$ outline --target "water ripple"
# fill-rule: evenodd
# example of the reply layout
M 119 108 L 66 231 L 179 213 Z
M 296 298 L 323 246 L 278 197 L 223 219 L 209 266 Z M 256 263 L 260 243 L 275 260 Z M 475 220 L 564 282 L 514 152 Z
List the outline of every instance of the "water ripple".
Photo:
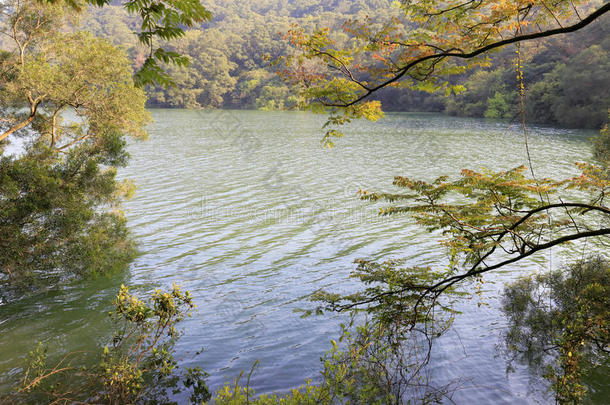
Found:
M 212 374 L 209 381 L 213 388 L 232 379 L 259 359 L 261 366 L 251 382 L 258 392 L 284 390 L 319 376 L 319 359 L 337 333 L 342 315 L 301 319 L 293 310 L 310 304 L 302 300 L 319 288 L 351 292 L 358 285 L 348 278 L 356 258 L 406 257 L 411 265 L 440 265 L 446 260 L 437 243 L 439 236 L 427 234 L 403 217 L 388 219 L 377 216 L 378 205 L 357 200 L 358 189 L 390 191 L 393 175 L 430 179 L 442 174 L 458 174 L 462 167 L 505 169 L 526 163 L 519 129 L 504 122 L 453 118 L 424 114 L 393 114 L 376 124 L 359 122 L 346 128 L 346 135 L 331 151 L 319 147 L 323 117 L 299 113 L 155 111 L 150 141 L 130 143 L 131 163 L 120 175 L 138 183 L 137 195 L 126 206 L 129 225 L 140 244 L 142 254 L 133 265 L 126 282 L 142 293 L 177 282 L 193 293 L 198 309 L 194 317 L 184 322 L 185 335 L 178 344 L 178 357 L 184 365 L 197 364 Z M 493 354 L 498 337 L 499 313 L 491 296 L 492 307 L 478 311 L 476 303 L 466 302 L 452 334 L 443 339 L 434 356 L 435 378 L 442 382 L 459 376 L 487 382 L 486 390 L 469 388 L 457 393 L 455 399 L 478 403 L 518 403 L 531 394 L 524 369 L 509 377 L 504 372 L 505 364 Z M 66 293 L 40 300 L 40 310 L 22 304 L 20 316 L 0 314 L 3 330 L 0 344 L 11 349 L 0 356 L 0 370 L 13 370 L 18 359 L 35 340 L 66 339 L 66 345 L 95 330 L 103 337 L 103 318 L 92 315 L 109 304 L 117 282 L 110 280 L 97 292 L 81 286 L 72 298 Z M 562 176 L 575 173 L 570 160 L 587 158 L 590 132 L 531 127 L 530 147 L 539 176 Z M 203 345 L 206 351 L 200 356 L 193 355 Z

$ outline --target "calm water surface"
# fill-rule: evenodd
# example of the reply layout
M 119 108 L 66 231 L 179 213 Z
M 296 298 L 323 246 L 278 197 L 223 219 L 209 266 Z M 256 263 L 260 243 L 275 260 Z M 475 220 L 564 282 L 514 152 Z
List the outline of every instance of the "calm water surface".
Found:
M 461 167 L 507 169 L 526 163 L 524 143 L 518 128 L 507 123 L 423 114 L 392 114 L 378 123 L 357 122 L 348 128 L 333 150 L 320 148 L 322 117 L 303 113 L 271 112 L 155 110 L 150 141 L 130 143 L 131 163 L 119 173 L 138 184 L 137 195 L 125 205 L 129 225 L 140 244 L 141 256 L 134 262 L 128 274 L 96 280 L 93 286 L 74 285 L 60 292 L 37 295 L 0 308 L 0 371 L 4 385 L 17 374 L 23 357 L 36 341 L 46 341 L 53 351 L 92 347 L 107 338 L 108 326 L 105 314 L 121 282 L 144 295 L 176 283 L 193 293 L 198 311 L 183 323 L 185 334 L 178 344 L 178 357 L 182 365 L 199 365 L 210 373 L 209 384 L 213 388 L 233 379 L 257 360 L 261 363 L 251 382 L 258 393 L 283 390 L 302 384 L 306 378 L 318 378 L 321 357 L 338 331 L 342 316 L 301 318 L 293 311 L 310 305 L 303 299 L 319 288 L 342 292 L 352 291 L 358 285 L 348 279 L 355 258 L 406 257 L 411 265 L 443 265 L 447 261 L 437 242 L 440 237 L 422 232 L 405 217 L 378 218 L 378 206 L 357 200 L 358 189 L 390 191 L 394 174 L 430 180 L 441 174 L 458 174 Z M 542 381 L 531 379 L 525 366 L 517 366 L 515 373 L 506 374 L 506 363 L 496 349 L 504 323 L 496 297 L 504 282 L 516 277 L 516 268 L 488 280 L 485 306 L 478 308 L 477 301 L 464 302 L 454 328 L 434 347 L 432 373 L 438 384 L 461 377 L 463 384 L 453 399 L 458 403 L 549 403 Z M 560 177 L 575 173 L 573 162 L 590 158 L 589 139 L 595 132 L 531 127 L 530 148 L 537 175 Z M 557 253 L 544 253 L 526 265 L 527 270 L 561 264 L 564 259 Z M 601 399 L 608 388 L 602 377 L 597 385 Z M 206 349 L 200 356 L 194 355 L 202 346 Z

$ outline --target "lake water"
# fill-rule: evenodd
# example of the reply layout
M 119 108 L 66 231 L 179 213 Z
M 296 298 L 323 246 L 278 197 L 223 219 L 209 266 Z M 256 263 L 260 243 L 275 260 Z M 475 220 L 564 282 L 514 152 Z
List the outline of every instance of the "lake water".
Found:
M 324 117 L 304 113 L 286 112 L 153 110 L 150 141 L 130 143 L 131 163 L 119 175 L 136 181 L 139 191 L 125 206 L 129 224 L 140 245 L 141 254 L 126 274 L 68 287 L 59 292 L 40 294 L 0 308 L 0 371 L 4 385 L 16 375 L 22 357 L 41 339 L 55 351 L 90 348 L 107 338 L 108 324 L 105 314 L 121 282 L 143 296 L 176 283 L 191 292 L 198 306 L 195 315 L 182 323 L 185 333 L 177 345 L 179 363 L 189 366 L 197 364 L 210 373 L 209 385 L 213 388 L 232 380 L 243 370 L 248 371 L 257 359 L 260 364 L 250 383 L 260 393 L 291 388 L 317 376 L 321 367 L 319 359 L 337 336 L 342 315 L 300 318 L 295 309 L 311 307 L 305 298 L 319 288 L 345 293 L 359 287 L 349 276 L 355 258 L 379 259 L 404 256 L 411 265 L 443 266 L 447 259 L 438 245 L 438 236 L 425 233 L 405 217 L 379 218 L 377 205 L 358 200 L 358 189 L 391 191 L 393 175 L 430 180 L 441 174 L 459 175 L 460 168 L 508 169 L 526 163 L 524 142 L 518 126 L 503 122 L 455 118 L 429 114 L 392 114 L 377 123 L 359 122 L 350 125 L 333 150 L 320 147 Z M 454 328 L 435 345 L 431 370 L 436 383 L 462 378 L 462 388 L 452 398 L 458 403 L 550 403 L 542 381 L 531 379 L 526 367 L 517 365 L 515 373 L 506 374 L 506 363 L 496 349 L 505 322 L 498 310 L 497 297 L 504 281 L 514 279 L 520 272 L 560 265 L 564 259 L 555 252 L 546 252 L 527 262 L 488 279 L 485 301 L 490 305 L 478 308 L 477 301 L 462 302 Z M 590 139 L 596 132 L 530 127 L 530 148 L 537 176 L 561 177 L 576 173 L 573 161 L 590 159 Z M 609 390 L 603 376 L 596 385 L 599 399 Z M 200 356 L 194 355 L 202 346 L 206 349 Z

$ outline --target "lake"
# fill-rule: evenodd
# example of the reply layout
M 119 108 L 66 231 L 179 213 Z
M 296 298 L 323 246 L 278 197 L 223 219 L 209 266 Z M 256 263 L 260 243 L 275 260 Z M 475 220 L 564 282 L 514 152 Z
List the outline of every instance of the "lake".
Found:
M 43 293 L 0 307 L 0 371 L 4 385 L 15 376 L 25 354 L 40 340 L 49 343 L 52 351 L 94 347 L 108 337 L 107 310 L 121 283 L 131 286 L 134 292 L 144 295 L 176 283 L 193 294 L 197 307 L 195 315 L 181 323 L 185 332 L 177 346 L 179 362 L 187 366 L 198 365 L 211 374 L 208 381 L 212 389 L 232 380 L 243 370 L 247 373 L 257 359 L 260 364 L 250 383 L 259 393 L 283 390 L 301 385 L 307 377 L 315 380 L 321 368 L 319 359 L 337 336 L 344 316 L 330 315 L 302 318 L 294 310 L 312 307 L 305 298 L 319 288 L 340 292 L 353 291 L 359 284 L 348 278 L 356 259 L 406 258 L 409 265 L 444 266 L 448 259 L 438 244 L 439 235 L 431 235 L 413 225 L 408 216 L 378 217 L 379 205 L 358 200 L 357 190 L 391 191 L 393 175 L 431 180 L 442 173 L 457 177 L 462 168 L 500 170 L 526 164 L 525 146 L 518 126 L 506 122 L 448 117 L 434 114 L 392 113 L 378 123 L 358 122 L 349 125 L 332 150 L 320 147 L 324 117 L 296 112 L 153 110 L 150 140 L 128 145 L 132 158 L 128 167 L 121 170 L 120 177 L 134 180 L 139 188 L 134 198 L 124 205 L 130 227 L 139 243 L 141 252 L 128 273 L 70 286 L 58 292 Z M 527 271 L 559 266 L 565 259 L 557 252 L 546 252 L 524 263 L 487 278 L 484 300 L 489 305 L 479 308 L 476 300 L 461 302 L 454 328 L 439 340 L 434 348 L 431 370 L 434 382 L 443 383 L 459 377 L 464 381 L 452 399 L 458 403 L 551 403 L 543 380 L 532 379 L 523 364 L 507 375 L 505 361 L 497 349 L 505 321 L 498 309 L 503 283 Z M 591 158 L 589 139 L 596 131 L 567 130 L 533 126 L 529 128 L 530 149 L 536 174 L 558 178 L 577 173 L 572 162 Z M 609 389 L 602 376 L 596 385 L 600 399 Z M 204 346 L 204 353 L 195 355 Z

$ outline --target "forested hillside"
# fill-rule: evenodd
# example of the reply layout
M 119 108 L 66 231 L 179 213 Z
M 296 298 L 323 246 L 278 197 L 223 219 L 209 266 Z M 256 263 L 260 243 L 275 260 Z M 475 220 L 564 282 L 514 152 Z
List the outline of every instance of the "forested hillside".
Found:
M 575 34 L 548 39 L 540 45 L 531 45 L 525 49 L 525 58 L 523 68 L 526 101 L 525 106 L 527 121 L 557 125 L 565 127 L 598 128 L 606 122 L 610 100 L 610 61 L 609 57 L 610 45 L 608 17 L 598 24 Z M 495 56 L 491 67 L 474 72 L 461 79 L 469 91 L 445 101 L 446 111 L 451 114 L 476 117 L 483 116 L 491 118 L 513 118 L 518 111 L 518 86 L 515 70 L 515 47 L 509 47 L 502 53 Z
M 187 67 L 167 66 L 177 86 L 148 88 L 150 107 L 196 108 L 283 109 L 295 106 L 298 101 L 296 94 L 276 73 L 277 67 L 270 66 L 270 61 L 293 51 L 282 36 L 294 23 L 308 28 L 331 27 L 335 31 L 350 19 L 362 20 L 369 18 L 372 24 L 380 26 L 391 19 L 398 10 L 397 5 L 387 0 L 333 1 L 299 1 L 279 0 L 209 1 L 202 2 L 214 15 L 211 22 L 189 31 L 185 37 L 166 45 L 168 49 L 190 56 L 192 63 Z M 601 127 L 606 120 L 609 104 L 610 72 L 610 37 L 607 18 L 575 35 L 556 37 L 522 48 L 526 94 L 527 121 L 569 127 Z M 453 78 L 454 82 L 464 84 L 467 90 L 457 96 L 446 97 L 442 94 L 433 94 L 396 89 L 386 89 L 377 95 L 386 111 L 431 111 L 471 117 L 514 118 L 518 112 L 518 86 L 515 69 L 515 47 L 510 47 L 490 57 L 490 65 Z M 80 23 L 94 34 L 110 38 L 115 43 L 127 47 L 136 69 L 147 57 L 146 49 L 138 47 L 135 36 L 131 34 L 138 22 L 121 7 L 92 8 Z M 347 40 L 338 36 L 337 42 Z

